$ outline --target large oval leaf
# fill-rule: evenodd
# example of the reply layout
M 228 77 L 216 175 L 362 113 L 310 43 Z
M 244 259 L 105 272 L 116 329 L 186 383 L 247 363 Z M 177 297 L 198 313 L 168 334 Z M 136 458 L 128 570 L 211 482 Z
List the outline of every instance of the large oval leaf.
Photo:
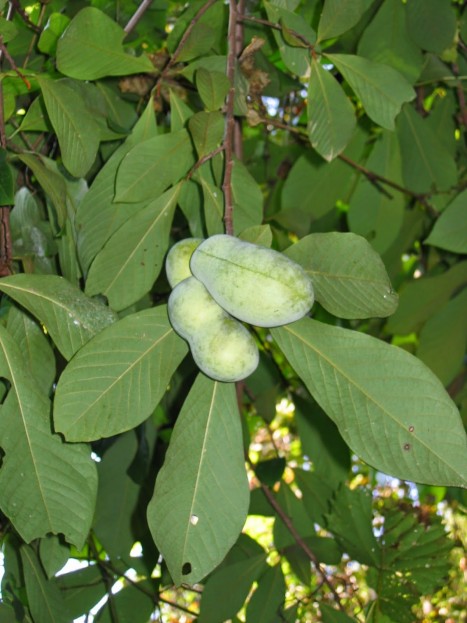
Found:
M 379 470 L 400 478 L 428 484 L 467 487 L 467 438 L 457 409 L 437 377 L 419 360 L 406 351 L 361 333 L 328 325 L 306 318 L 285 327 L 273 329 L 272 334 L 295 370 L 319 404 L 337 425 L 342 436 L 354 452 Z
M 249 503 L 249 491 L 244 462 L 241 426 L 234 385 L 215 382 L 200 374 L 197 378 L 185 402 L 174 429 L 164 465 L 157 478 L 154 494 L 148 508 L 148 522 L 155 542 L 165 558 L 174 583 L 178 585 L 183 582 L 192 584 L 201 580 L 221 562 L 238 537 L 247 515 Z
M 93 517 L 97 488 L 97 476 L 95 463 L 90 459 L 90 450 L 86 445 L 64 443 L 60 436 L 51 432 L 50 417 L 50 401 L 31 375 L 17 346 L 6 330 L 0 326 L 0 376 L 7 379 L 11 386 L 1 408 L 0 429 L 0 445 L 4 454 L 0 471 L 0 507 L 26 543 L 50 533 L 56 534 L 63 533 L 66 539 L 79 548 L 83 547 Z
M 43 323 L 55 344 L 65 358 L 68 359 L 92 337 L 117 319 L 113 311 L 99 302 L 87 297 L 75 286 L 62 277 L 51 275 L 17 274 L 0 280 L 0 289 L 25 308 Z
M 149 417 L 165 392 L 170 378 L 187 352 L 187 345 L 174 332 L 169 323 L 165 305 L 128 316 L 103 331 L 75 356 L 61 376 L 56 390 L 54 412 L 55 427 L 70 441 L 94 440 L 118 434 L 134 427 Z
M 286 250 L 285 254 L 303 266 L 313 281 L 316 300 L 331 313 L 340 317 L 350 319 L 373 317 L 387 317 L 395 311 L 398 301 L 397 295 L 393 290 L 382 260 L 365 239 L 352 233 L 333 232 L 320 234 L 310 234 Z

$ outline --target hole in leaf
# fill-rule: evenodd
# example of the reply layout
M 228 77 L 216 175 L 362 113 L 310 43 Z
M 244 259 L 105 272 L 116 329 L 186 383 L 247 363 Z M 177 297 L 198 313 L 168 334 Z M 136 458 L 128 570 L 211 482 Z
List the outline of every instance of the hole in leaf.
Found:
M 408 432 L 412 432 L 410 433 L 414 432 L 414 427 L 415 426 L 411 425 L 408 430 L 410 431 Z
M 411 448 L 411 444 L 407 443 L 405 444 L 404 444 L 403 448 L 405 451 L 409 451 Z
M 192 514 L 190 518 L 190 523 L 194 526 L 196 526 L 199 520 L 199 517 L 197 515 L 193 514 Z
M 187 575 L 191 573 L 192 567 L 190 563 L 188 562 L 187 562 L 183 564 L 182 569 L 182 575 Z

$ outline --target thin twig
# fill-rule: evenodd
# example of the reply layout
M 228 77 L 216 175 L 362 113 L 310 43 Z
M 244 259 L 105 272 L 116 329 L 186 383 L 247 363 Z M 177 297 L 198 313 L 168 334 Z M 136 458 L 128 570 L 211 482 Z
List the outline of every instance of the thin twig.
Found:
M 119 623 L 119 619 L 113 593 L 112 592 L 112 588 L 115 582 L 106 566 L 104 561 L 99 558 L 99 553 L 94 542 L 92 534 L 88 539 L 88 545 L 98 566 L 99 566 L 106 589 L 108 597 L 109 611 L 110 618 L 112 623 Z
M 283 32 L 283 27 L 279 24 L 260 18 L 248 15 L 239 15 L 239 19 L 242 21 L 246 21 L 260 25 L 264 25 L 271 29 Z M 314 45 L 307 40 L 303 35 L 292 29 L 288 29 L 288 32 L 293 36 L 302 42 L 305 47 L 314 52 Z
M 18 68 L 14 60 L 9 53 L 3 41 L 3 38 L 0 34 L 0 50 L 2 54 L 6 59 L 15 73 L 19 76 L 26 86 L 29 91 L 31 88 L 31 84 Z
M 467 127 L 467 110 L 465 96 L 462 83 L 458 79 L 456 87 L 457 96 L 460 110 L 459 115 L 459 122 L 465 127 Z M 458 78 L 459 76 L 459 67 L 456 63 L 452 64 L 452 69 L 455 77 Z
M 38 20 L 37 31 L 36 29 L 34 35 L 32 38 L 27 51 L 22 67 L 25 69 L 28 63 L 33 50 L 36 43 L 39 37 L 41 30 L 42 23 L 47 9 L 47 4 L 44 2 L 41 6 L 41 8 Z
M 167 74 L 177 61 L 193 29 L 201 18 L 218 0 L 208 0 L 200 9 L 196 15 L 193 18 L 182 36 L 176 49 L 161 73 L 159 77 L 156 89 L 156 94 L 159 95 L 161 85 Z
M 161 595 L 159 595 L 159 601 L 166 604 L 178 609 L 194 617 L 198 617 L 200 615 L 199 614 L 187 608 L 169 600 L 165 598 L 161 597 Z
M 25 10 L 21 6 L 19 0 L 10 0 L 10 3 L 14 8 L 23 21 L 24 21 L 26 25 L 36 32 L 40 32 L 40 27 L 32 22 L 29 17 Z
M 298 532 L 289 516 L 285 512 L 278 502 L 273 494 L 267 486 L 260 482 L 260 486 L 268 502 L 280 518 L 295 540 L 297 544 L 302 550 L 315 567 L 322 579 L 331 592 L 340 610 L 346 612 L 340 600 L 340 598 L 337 592 L 320 563 L 318 559 L 314 553 Z
M 189 180 L 197 170 L 199 168 L 204 164 L 220 153 L 224 151 L 224 146 L 223 144 L 218 147 L 198 160 L 193 166 L 187 174 L 185 180 Z
M 144 14 L 151 4 L 153 0 L 143 0 L 139 6 L 124 28 L 126 35 L 130 34 L 142 18 Z
M 228 235 L 233 235 L 234 230 L 233 225 L 233 199 L 232 182 L 233 160 L 233 147 L 235 124 L 234 111 L 235 89 L 236 40 L 237 9 L 235 0 L 230 0 L 228 40 L 227 71 L 227 76 L 230 85 L 226 104 L 225 131 L 223 144 L 225 152 L 225 170 L 222 188 L 224 195 L 225 203 L 224 216 L 225 230 Z

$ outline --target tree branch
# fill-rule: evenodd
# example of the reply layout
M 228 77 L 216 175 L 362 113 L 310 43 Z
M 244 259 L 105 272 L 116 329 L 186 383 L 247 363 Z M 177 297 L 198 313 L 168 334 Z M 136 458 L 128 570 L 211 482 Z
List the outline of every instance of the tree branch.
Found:
M 346 612 L 340 600 L 340 598 L 337 592 L 315 554 L 301 536 L 295 527 L 292 521 L 282 508 L 271 491 L 267 486 L 260 482 L 260 486 L 268 502 L 277 514 L 295 540 L 298 545 L 313 564 L 321 577 L 323 582 L 330 590 L 340 610 Z
M 282 32 L 284 28 L 279 24 L 269 21 L 268 20 L 247 15 L 239 15 L 239 19 L 242 21 L 247 21 L 255 24 L 267 26 L 268 28 Z M 305 37 L 296 31 L 288 28 L 288 32 L 302 42 L 305 47 L 314 52 L 314 45 L 309 42 Z
M 157 82 L 156 93 L 159 94 L 161 85 L 167 74 L 176 62 L 186 43 L 193 29 L 201 18 L 218 0 L 207 0 L 207 1 L 193 18 L 183 34 L 176 49 L 161 73 Z
M 233 159 L 233 146 L 235 126 L 234 111 L 235 89 L 236 38 L 237 14 L 237 9 L 235 0 L 230 0 L 228 40 L 227 73 L 227 77 L 230 85 L 226 105 L 225 130 L 223 145 L 225 153 L 225 170 L 222 188 L 224 195 L 225 202 L 224 217 L 225 228 L 228 235 L 233 235 L 233 202 L 232 181 Z
M 33 23 L 26 12 L 22 7 L 19 0 L 10 0 L 10 5 L 14 7 L 14 8 L 17 13 L 25 23 L 25 24 L 37 33 L 41 31 L 41 27 Z
M 144 14 L 151 4 L 153 0 L 142 0 L 141 4 L 138 7 L 133 15 L 128 22 L 124 28 L 126 35 L 130 34 L 142 18 Z
M 178 604 L 177 603 L 162 597 L 163 596 L 159 595 L 159 601 L 179 610 L 184 612 L 194 617 L 198 617 L 200 615 L 199 614 L 185 607 Z
M 3 38 L 0 34 L 0 46 L 1 56 L 4 56 L 7 60 L 11 67 L 23 82 L 26 86 L 29 91 L 31 89 L 31 85 L 27 78 L 26 78 L 18 68 L 14 60 L 9 53 L 3 41 Z

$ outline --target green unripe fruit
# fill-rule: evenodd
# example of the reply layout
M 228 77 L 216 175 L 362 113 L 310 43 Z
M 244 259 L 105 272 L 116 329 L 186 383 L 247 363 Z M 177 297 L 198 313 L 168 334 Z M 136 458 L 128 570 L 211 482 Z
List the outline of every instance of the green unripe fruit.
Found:
M 313 286 L 310 278 L 302 267 L 282 254 L 271 249 L 240 240 L 235 237 L 227 235 L 216 235 L 209 238 L 199 245 L 192 255 L 190 264 L 193 275 L 199 279 L 219 305 L 234 317 L 251 324 L 263 327 L 275 327 L 293 322 L 303 317 L 312 307 L 314 300 Z
M 168 312 L 170 321 L 175 331 L 189 343 L 191 352 L 198 367 L 208 376 L 218 381 L 233 382 L 246 378 L 256 369 L 259 361 L 259 353 L 253 338 L 244 326 L 225 312 L 210 295 L 202 283 L 193 276 L 182 281 L 173 289 L 168 302 Z
M 204 240 L 200 238 L 187 238 L 178 242 L 172 247 L 167 255 L 165 266 L 167 278 L 170 285 L 173 288 L 179 283 L 192 275 L 190 268 L 190 260 L 194 251 Z

